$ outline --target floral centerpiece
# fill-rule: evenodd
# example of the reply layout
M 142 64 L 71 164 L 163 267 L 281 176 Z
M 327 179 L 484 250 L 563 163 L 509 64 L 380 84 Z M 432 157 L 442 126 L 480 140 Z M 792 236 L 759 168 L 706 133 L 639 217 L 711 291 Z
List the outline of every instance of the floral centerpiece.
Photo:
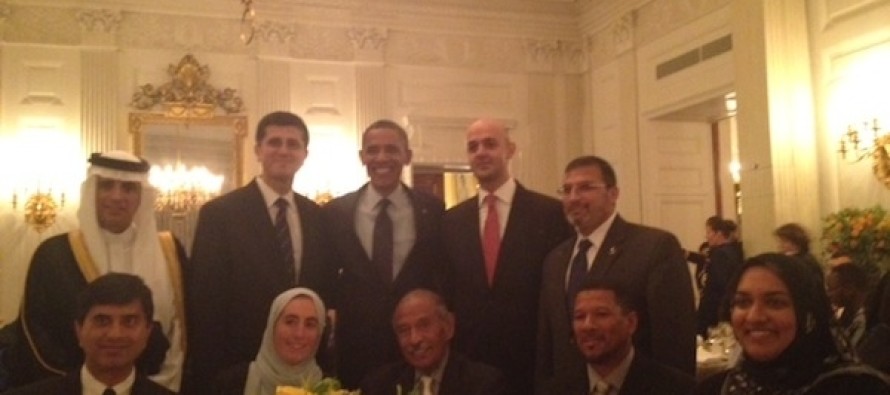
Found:
M 289 386 L 277 386 L 276 391 L 276 395 L 360 395 L 360 391 L 351 391 L 341 388 L 341 384 L 337 379 L 331 378 L 324 378 L 314 385 L 301 387 Z
M 830 256 L 838 253 L 850 256 L 855 264 L 862 265 L 870 276 L 877 277 L 882 272 L 888 269 L 888 258 L 890 258 L 890 217 L 885 209 L 879 206 L 868 208 L 847 208 L 827 216 L 824 220 L 822 230 L 822 239 L 825 252 Z

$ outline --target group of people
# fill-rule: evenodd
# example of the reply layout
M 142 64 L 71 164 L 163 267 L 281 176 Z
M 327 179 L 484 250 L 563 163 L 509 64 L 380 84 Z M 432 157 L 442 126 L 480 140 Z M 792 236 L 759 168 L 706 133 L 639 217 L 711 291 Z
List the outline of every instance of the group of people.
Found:
M 79 230 L 48 239 L 36 251 L 29 268 L 20 317 L 2 331 L 12 335 L 2 348 L 0 368 L 8 368 L 12 394 L 40 393 L 41 378 L 63 376 L 74 394 L 274 394 L 276 385 L 311 386 L 327 383 L 322 377 L 336 377 L 344 388 L 361 390 L 364 395 L 409 393 L 445 395 L 460 394 L 689 394 L 695 386 L 696 314 L 692 283 L 678 238 L 665 231 L 628 222 L 617 213 L 618 178 L 610 163 L 598 156 L 582 156 L 567 163 L 558 199 L 527 189 L 510 174 L 509 164 L 517 149 L 504 122 L 481 118 L 468 126 L 465 143 L 469 166 L 478 182 L 479 194 L 446 211 L 441 201 L 400 181 L 412 155 L 406 131 L 394 121 L 380 120 L 364 129 L 358 154 L 370 180 L 364 186 L 321 207 L 291 189 L 294 178 L 308 154 L 309 130 L 299 115 L 273 111 L 257 123 L 254 151 L 263 171 L 248 184 L 202 205 L 190 258 L 168 232 L 157 232 L 152 211 L 154 190 L 147 182 L 148 163 L 124 151 L 93 155 L 83 189 Z M 781 376 L 771 383 L 748 368 L 768 370 L 793 351 L 816 352 L 812 342 L 825 342 L 831 322 L 813 301 L 812 288 L 778 272 L 776 289 L 762 290 L 764 272 L 781 263 L 768 256 L 750 260 L 721 286 L 732 301 L 727 310 L 744 351 L 743 361 L 726 375 L 708 380 L 715 393 L 758 393 L 748 384 L 794 393 Z M 843 350 L 820 343 L 819 354 L 834 361 L 811 366 L 816 376 L 791 374 L 795 385 L 842 367 L 843 372 L 822 381 L 855 375 L 855 383 L 886 390 L 884 377 L 858 365 Z M 122 275 L 135 278 L 150 290 L 149 305 L 126 295 L 97 302 L 112 309 L 92 320 L 76 298 Z M 87 323 L 103 324 L 92 345 L 80 335 Z M 767 354 L 761 349 L 775 343 L 784 347 Z M 771 314 L 783 306 L 792 314 Z M 144 389 L 145 377 L 158 384 Z M 761 277 L 746 281 L 749 271 Z

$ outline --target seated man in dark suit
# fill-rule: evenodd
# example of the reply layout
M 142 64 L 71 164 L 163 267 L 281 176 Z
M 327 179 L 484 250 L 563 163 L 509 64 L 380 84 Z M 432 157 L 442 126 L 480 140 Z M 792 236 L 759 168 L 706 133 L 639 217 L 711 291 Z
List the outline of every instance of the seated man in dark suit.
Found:
M 399 302 L 394 313 L 393 324 L 404 361 L 383 366 L 373 371 L 365 377 L 360 388 L 363 395 L 394 395 L 400 393 L 405 394 L 412 390 L 421 395 L 496 395 L 505 393 L 505 382 L 500 372 L 496 369 L 487 365 L 471 361 L 459 354 L 450 350 L 450 343 L 454 333 L 454 317 L 438 294 L 424 289 L 416 289 L 406 294 Z
M 553 394 L 600 395 L 644 395 L 648 394 L 675 395 L 691 394 L 695 383 L 693 377 L 651 359 L 634 351 L 632 337 L 637 328 L 638 317 L 626 290 L 617 284 L 593 280 L 585 284 L 576 296 L 572 320 L 574 341 L 587 363 L 587 379 L 583 382 L 570 382 L 566 379 L 557 380 Z
M 84 362 L 80 370 L 17 388 L 5 393 L 11 395 L 90 395 L 95 394 L 168 395 L 174 393 L 135 371 L 135 361 L 145 349 L 153 326 L 154 307 L 150 290 L 137 275 L 111 272 L 92 281 L 79 296 L 77 304 L 77 314 L 74 326 L 78 342 L 84 353 Z

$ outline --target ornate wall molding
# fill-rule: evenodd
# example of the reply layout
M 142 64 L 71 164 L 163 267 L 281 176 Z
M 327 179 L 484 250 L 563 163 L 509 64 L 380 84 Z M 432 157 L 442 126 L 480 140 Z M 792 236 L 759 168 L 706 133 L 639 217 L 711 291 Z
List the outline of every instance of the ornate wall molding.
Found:
M 388 34 L 387 30 L 384 28 L 372 27 L 354 27 L 349 29 L 346 33 L 355 50 L 372 50 L 383 51 L 387 42 Z
M 121 12 L 104 9 L 102 10 L 90 9 L 84 9 L 76 12 L 75 16 L 81 28 L 86 32 L 99 32 L 110 33 L 117 30 L 121 21 Z
M 257 27 L 256 36 L 265 43 L 276 44 L 289 44 L 293 42 L 297 39 L 297 29 L 293 26 L 294 25 L 271 21 L 262 21 Z
M 585 48 L 581 41 L 557 40 L 539 40 L 529 39 L 526 43 L 526 65 L 528 71 L 543 72 L 568 72 L 575 73 L 584 71 L 586 68 L 586 61 Z
M 632 49 L 634 46 L 634 39 L 636 16 L 636 11 L 630 11 L 621 16 L 612 26 L 612 32 L 614 47 L 617 54 L 621 54 Z
M 148 84 L 142 85 L 133 95 L 131 106 L 140 110 L 150 110 L 157 105 L 162 105 L 167 116 L 175 118 L 186 117 L 202 118 L 213 117 L 215 109 L 219 108 L 227 114 L 234 114 L 243 111 L 243 101 L 235 89 L 229 88 L 219 89 L 208 83 L 210 72 L 209 66 L 200 64 L 192 54 L 186 54 L 177 65 L 169 64 L 167 72 L 171 80 L 158 87 Z

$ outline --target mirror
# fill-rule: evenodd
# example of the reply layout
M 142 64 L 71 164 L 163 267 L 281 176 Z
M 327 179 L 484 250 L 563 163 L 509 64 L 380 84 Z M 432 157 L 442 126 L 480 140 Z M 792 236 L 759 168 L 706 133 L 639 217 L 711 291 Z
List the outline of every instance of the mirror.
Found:
M 133 138 L 133 149 L 135 154 L 145 158 L 154 166 L 171 166 L 182 165 L 188 167 L 205 166 L 211 173 L 224 176 L 220 193 L 229 192 L 243 183 L 243 149 L 244 139 L 247 134 L 247 116 L 218 116 L 202 119 L 191 119 L 171 118 L 162 114 L 150 113 L 131 113 L 129 119 L 129 130 Z
M 247 117 L 241 114 L 243 103 L 236 90 L 231 88 L 218 89 L 209 83 L 210 70 L 207 65 L 201 65 L 194 56 L 187 54 L 176 64 L 169 65 L 167 70 L 170 80 L 158 86 L 148 84 L 140 85 L 134 94 L 130 105 L 141 112 L 129 113 L 129 130 L 133 139 L 133 152 L 151 162 L 150 182 L 159 190 L 160 195 L 154 205 L 160 230 L 170 230 L 183 244 L 189 254 L 200 207 L 208 199 L 239 187 L 243 181 L 243 145 L 247 130 Z M 152 111 L 158 106 L 164 111 Z
M 131 113 L 129 117 L 129 130 L 132 135 L 134 153 L 146 159 L 154 166 L 163 166 L 192 168 L 203 166 L 212 174 L 223 177 L 219 191 L 219 195 L 228 192 L 240 186 L 243 181 L 243 149 L 244 139 L 247 134 L 247 116 L 217 116 L 210 118 L 191 120 L 168 117 L 162 114 L 150 113 Z M 190 255 L 200 204 L 177 209 L 169 205 L 162 205 L 160 201 L 155 203 L 159 230 L 169 230 L 177 237 Z

